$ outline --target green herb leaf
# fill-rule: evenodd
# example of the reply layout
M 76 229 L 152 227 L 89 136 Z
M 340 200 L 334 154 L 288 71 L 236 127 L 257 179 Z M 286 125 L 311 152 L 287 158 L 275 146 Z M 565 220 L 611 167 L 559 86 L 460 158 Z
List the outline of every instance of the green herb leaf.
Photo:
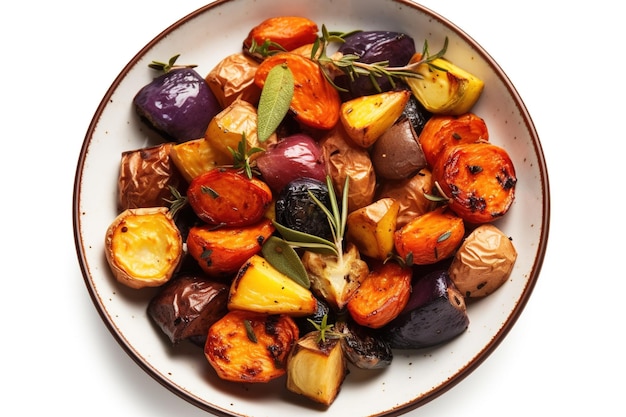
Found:
M 249 320 L 245 319 L 244 322 L 244 327 L 245 327 L 248 339 L 253 343 L 257 344 L 257 339 L 255 334 L 251 323 Z
M 294 79 L 291 71 L 285 63 L 281 65 L 277 65 L 270 70 L 265 81 L 261 94 L 258 109 L 257 135 L 260 142 L 264 142 L 273 134 L 284 118 L 289 109 L 294 92 Z
M 275 268 L 305 288 L 310 288 L 310 282 L 305 268 L 299 256 L 293 248 L 287 241 L 275 236 L 271 236 L 263 245 L 261 251 L 264 258 Z
M 274 226 L 281 235 L 290 245 L 310 249 L 318 253 L 338 255 L 334 244 L 331 242 L 318 236 L 305 233 L 286 227 L 275 221 L 273 221 Z

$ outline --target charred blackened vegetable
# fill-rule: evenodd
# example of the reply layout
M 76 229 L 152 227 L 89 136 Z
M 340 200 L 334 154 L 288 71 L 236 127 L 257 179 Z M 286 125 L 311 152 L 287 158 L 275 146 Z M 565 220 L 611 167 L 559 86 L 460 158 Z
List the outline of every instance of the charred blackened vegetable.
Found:
M 315 195 L 325 206 L 330 207 L 330 201 L 328 193 L 328 188 L 324 182 L 311 178 L 299 178 L 289 183 L 281 192 L 278 196 L 275 203 L 276 221 L 284 226 L 294 230 L 331 240 L 332 236 L 328 220 L 325 213 L 311 197 L 309 192 Z

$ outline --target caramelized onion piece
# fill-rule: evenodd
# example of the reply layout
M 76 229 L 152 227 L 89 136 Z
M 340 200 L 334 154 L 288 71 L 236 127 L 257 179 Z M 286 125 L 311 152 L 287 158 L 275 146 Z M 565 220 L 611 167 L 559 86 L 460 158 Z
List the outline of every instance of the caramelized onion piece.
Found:
M 495 226 L 491 224 L 483 224 L 472 231 L 462 244 L 455 256 L 449 269 L 449 274 L 459 291 L 466 297 L 483 297 L 492 293 L 506 281 L 510 275 L 517 257 L 517 252 L 510 239 Z
M 153 208 L 128 209 L 118 215 L 107 230 L 105 240 L 105 253 L 107 261 L 116 279 L 126 286 L 137 289 L 148 287 L 157 287 L 169 281 L 174 273 L 182 257 L 183 250 L 182 237 L 167 208 L 161 207 Z

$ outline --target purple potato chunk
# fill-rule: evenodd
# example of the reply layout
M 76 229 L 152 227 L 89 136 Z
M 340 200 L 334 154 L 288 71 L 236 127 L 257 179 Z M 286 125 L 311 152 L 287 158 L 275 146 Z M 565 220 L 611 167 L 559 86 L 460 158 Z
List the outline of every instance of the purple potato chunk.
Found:
M 413 38 L 404 33 L 389 31 L 362 31 L 346 38 L 345 42 L 339 47 L 338 51 L 345 55 L 349 54 L 359 56 L 358 61 L 370 64 L 386 61 L 389 67 L 401 67 L 407 65 L 412 57 L 416 52 L 415 44 Z M 367 76 L 360 76 L 350 83 L 343 75 L 337 84 L 349 84 L 348 88 L 354 97 L 374 94 L 381 92 L 392 90 L 393 86 L 387 77 L 376 77 L 380 92 Z
M 205 136 L 205 132 L 212 118 L 220 112 L 221 108 L 216 98 L 203 77 L 191 68 L 176 68 L 156 78 L 140 90 L 134 98 L 133 102 L 135 110 L 142 120 L 168 140 L 174 141 L 179 143 L 201 138 Z
M 445 269 L 428 273 L 414 283 L 411 297 L 407 305 L 401 314 L 382 329 L 383 336 L 394 349 L 419 349 L 435 346 L 446 342 L 462 334 L 469 327 L 469 318 L 467 314 L 464 298 L 454 285 Z

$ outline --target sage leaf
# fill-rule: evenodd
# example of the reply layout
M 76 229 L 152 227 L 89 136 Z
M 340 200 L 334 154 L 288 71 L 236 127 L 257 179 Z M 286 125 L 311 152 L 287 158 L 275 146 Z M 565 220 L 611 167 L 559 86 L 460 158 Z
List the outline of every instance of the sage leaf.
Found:
M 272 236 L 264 242 L 261 251 L 263 256 L 273 267 L 305 288 L 310 288 L 310 281 L 306 270 L 299 256 L 290 244 L 284 240 L 276 236 Z
M 286 227 L 275 221 L 272 221 L 276 229 L 287 242 L 295 246 L 311 250 L 317 253 L 326 254 L 339 255 L 333 243 L 320 237 L 302 232 Z
M 294 79 L 291 71 L 286 64 L 274 66 L 268 73 L 262 90 L 258 107 L 257 135 L 260 142 L 264 142 L 273 134 L 284 118 L 289 109 L 294 92 Z

